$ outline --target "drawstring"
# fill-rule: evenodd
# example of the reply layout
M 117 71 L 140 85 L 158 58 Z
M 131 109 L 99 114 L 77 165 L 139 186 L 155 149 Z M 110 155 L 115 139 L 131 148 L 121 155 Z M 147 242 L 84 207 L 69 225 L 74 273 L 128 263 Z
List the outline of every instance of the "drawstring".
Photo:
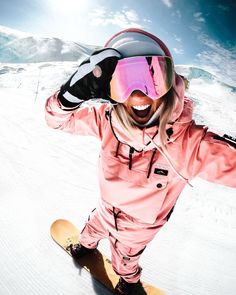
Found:
M 118 157 L 118 154 L 120 145 L 120 141 L 118 141 L 116 152 L 116 157 Z
M 118 216 L 121 212 L 122 211 L 117 211 L 119 212 L 115 213 L 115 208 L 113 205 L 113 210 L 112 210 L 114 218 L 115 226 L 115 227 L 118 232 L 117 220 Z
M 142 142 L 144 146 L 145 144 L 145 132 L 146 128 L 144 127 L 142 134 Z
M 147 178 L 149 178 L 152 168 L 153 164 L 153 160 L 156 153 L 157 149 L 155 148 L 152 154 L 152 156 L 150 162 L 149 168 L 147 176 Z
M 143 134 L 143 142 L 144 140 L 145 134 L 150 140 L 150 141 L 147 145 L 152 142 L 156 147 L 156 148 L 153 152 L 152 157 L 150 163 L 148 172 L 147 177 L 148 178 L 150 177 L 151 169 L 152 169 L 153 161 L 156 151 L 157 150 L 159 151 L 169 164 L 174 172 L 183 180 L 188 183 L 192 188 L 193 186 L 189 181 L 189 180 L 179 173 L 175 168 L 168 157 L 160 147 L 154 142 L 154 138 L 158 132 L 157 130 L 156 134 L 153 137 L 149 136 L 148 133 L 145 132 L 145 128 L 144 127 Z M 111 123 L 111 113 L 110 116 L 110 123 L 112 131 L 114 135 L 118 142 L 116 152 L 116 157 L 118 157 L 118 153 L 121 142 L 118 139 L 113 129 L 113 127 Z M 132 156 L 135 150 L 134 148 L 130 146 L 129 157 L 129 170 L 132 170 Z M 167 132 L 169 138 L 173 132 L 172 128 L 171 128 L 167 130 Z M 143 152 L 146 150 L 144 149 L 141 151 Z
M 189 181 L 189 180 L 180 174 L 175 168 L 168 157 L 162 150 L 153 140 L 146 132 L 146 136 L 148 136 L 152 142 L 156 147 L 158 151 L 159 151 L 169 164 L 174 172 L 183 180 L 187 182 L 192 188 L 193 186 Z
M 132 170 L 132 156 L 134 152 L 134 148 L 132 147 L 130 147 L 129 156 L 129 170 Z
M 132 156 L 134 152 L 134 148 L 132 147 L 130 147 L 129 154 L 129 170 L 132 170 Z M 117 148 L 116 147 L 116 152 L 115 156 L 118 157 L 118 154 L 120 145 L 120 141 L 118 141 Z

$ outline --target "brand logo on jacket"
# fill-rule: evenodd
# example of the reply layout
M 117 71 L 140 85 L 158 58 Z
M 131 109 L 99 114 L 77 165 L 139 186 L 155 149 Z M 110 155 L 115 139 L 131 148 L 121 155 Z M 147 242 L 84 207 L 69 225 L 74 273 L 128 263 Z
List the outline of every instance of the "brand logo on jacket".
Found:
M 168 168 L 170 168 L 166 165 L 164 164 L 157 164 L 155 169 L 154 170 L 154 174 L 164 176 L 168 176 L 169 171 Z
M 168 175 L 168 170 L 157 168 L 155 168 L 154 173 L 155 174 L 166 176 Z

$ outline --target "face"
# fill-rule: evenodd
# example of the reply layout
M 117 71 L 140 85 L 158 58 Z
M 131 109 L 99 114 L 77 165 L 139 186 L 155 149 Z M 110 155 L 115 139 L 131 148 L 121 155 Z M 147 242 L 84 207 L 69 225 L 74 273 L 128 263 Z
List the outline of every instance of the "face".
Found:
M 123 104 L 125 108 L 128 113 L 137 123 L 141 124 L 145 124 L 149 120 L 159 107 L 161 105 L 162 101 L 161 99 L 153 100 L 147 96 L 142 92 L 138 90 L 135 90 Z

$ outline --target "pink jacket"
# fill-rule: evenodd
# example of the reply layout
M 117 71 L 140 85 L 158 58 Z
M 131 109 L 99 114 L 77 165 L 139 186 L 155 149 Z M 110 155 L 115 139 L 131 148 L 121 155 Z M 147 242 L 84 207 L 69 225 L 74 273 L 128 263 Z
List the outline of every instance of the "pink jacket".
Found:
M 57 93 L 48 99 L 46 105 L 46 121 L 50 127 L 68 132 L 77 135 L 91 135 L 97 137 L 101 140 L 101 150 L 99 158 L 99 179 L 102 202 L 115 207 L 142 222 L 151 224 L 165 219 L 177 200 L 187 182 L 197 176 L 213 182 L 229 186 L 236 187 L 236 149 L 220 139 L 214 139 L 216 134 L 209 132 L 205 126 L 196 125 L 192 118 L 192 102 L 183 95 L 182 85 L 176 85 L 180 98 L 177 102 L 173 118 L 174 124 L 167 127 L 172 134 L 167 147 L 167 153 L 162 151 L 158 144 L 156 135 L 158 130 L 157 126 L 142 130 L 135 127 L 136 141 L 132 140 L 119 124 L 116 119 L 109 103 L 97 103 L 93 105 L 82 104 L 80 108 L 73 111 L 66 111 L 62 109 L 57 99 Z M 177 84 L 181 83 L 177 75 Z

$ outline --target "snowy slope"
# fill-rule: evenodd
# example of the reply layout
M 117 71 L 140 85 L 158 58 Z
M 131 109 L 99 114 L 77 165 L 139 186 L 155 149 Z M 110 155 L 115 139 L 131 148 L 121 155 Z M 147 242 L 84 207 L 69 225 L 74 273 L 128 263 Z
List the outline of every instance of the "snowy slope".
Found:
M 236 134 L 236 124 L 234 124 L 236 115 L 236 87 L 224 83 L 214 75 L 200 68 L 195 67 L 186 65 L 183 66 L 177 65 L 176 68 L 177 73 L 181 74 L 188 78 L 190 82 L 190 88 L 187 94 L 195 103 L 195 110 L 194 117 L 199 124 L 204 124 L 211 127 L 214 131 L 222 133 L 227 132 L 235 136 Z M 229 126 L 231 128 L 228 130 Z
M 9 295 L 47 295 L 51 294 L 60 295 L 68 294 L 72 295 L 95 294 L 106 295 L 110 294 L 84 271 L 77 268 L 69 257 L 52 242 L 49 233 L 50 224 L 57 218 L 68 218 L 81 229 L 89 213 L 94 207 L 99 197 L 96 166 L 100 143 L 92 137 L 76 137 L 47 127 L 44 120 L 44 106 L 46 98 L 56 90 L 76 68 L 77 62 L 43 62 L 41 63 L 1 63 L 0 68 L 0 134 L 1 138 L 0 153 L 1 168 L 0 173 L 0 247 L 1 251 L 0 268 L 0 294 Z M 170 221 L 155 238 L 144 253 L 141 262 L 143 269 L 143 279 L 160 287 L 169 295 L 236 295 L 236 197 L 235 190 L 196 179 L 193 183 L 193 188 L 187 187 L 181 196 Z M 188 94 L 195 102 L 196 106 L 194 116 L 198 123 L 207 123 L 211 129 L 220 133 L 230 133 L 236 135 L 235 125 L 236 97 L 230 86 L 223 85 L 216 79 L 211 83 L 205 78 L 192 78 Z M 109 257 L 109 246 L 105 240 L 99 246 Z

